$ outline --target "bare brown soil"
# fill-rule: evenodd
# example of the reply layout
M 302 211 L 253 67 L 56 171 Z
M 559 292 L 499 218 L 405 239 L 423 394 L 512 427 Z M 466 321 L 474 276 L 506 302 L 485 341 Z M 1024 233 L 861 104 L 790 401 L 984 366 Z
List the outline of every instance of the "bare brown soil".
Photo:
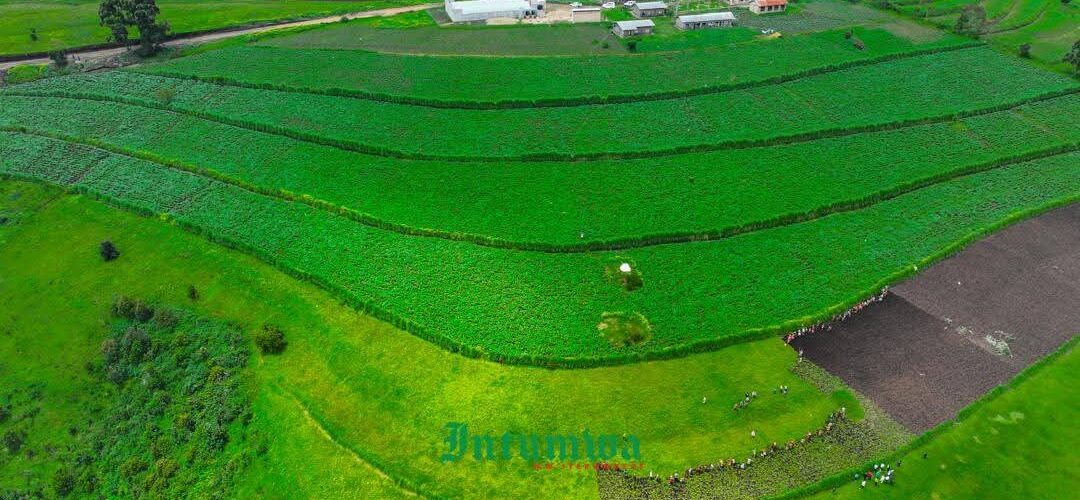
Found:
M 892 289 L 885 299 L 826 332 L 802 336 L 792 341 L 792 347 L 803 350 L 806 357 L 836 375 L 867 396 L 913 432 L 921 432 L 955 416 L 958 411 L 1080 332 L 1080 202 L 1017 224 L 972 245 L 955 256 L 937 264 Z M 1001 341 L 1008 345 L 1008 354 L 993 346 Z

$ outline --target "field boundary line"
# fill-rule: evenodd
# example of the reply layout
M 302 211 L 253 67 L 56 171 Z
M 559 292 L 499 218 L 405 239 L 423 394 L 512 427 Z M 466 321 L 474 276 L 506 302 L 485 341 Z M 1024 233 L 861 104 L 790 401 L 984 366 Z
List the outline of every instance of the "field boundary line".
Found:
M 1054 208 L 1080 201 L 1080 192 L 1060 197 L 1032 207 L 1017 210 L 995 222 L 974 229 L 909 266 L 902 267 L 885 276 L 865 289 L 850 294 L 849 298 L 820 309 L 817 313 L 760 327 L 750 328 L 727 336 L 701 339 L 652 351 L 615 356 L 546 358 L 523 354 L 492 354 L 481 348 L 431 332 L 423 325 L 363 298 L 323 277 L 286 265 L 268 252 L 201 226 L 178 219 L 172 213 L 155 211 L 115 196 L 96 191 L 84 185 L 65 184 L 31 172 L 16 172 L 0 169 L 0 179 L 15 179 L 55 185 L 71 193 L 81 194 L 127 211 L 173 225 L 216 244 L 247 254 L 288 275 L 326 290 L 354 309 L 427 341 L 452 353 L 504 365 L 532 366 L 553 369 L 583 369 L 679 358 L 746 342 L 778 337 L 802 327 L 829 320 L 884 288 L 915 274 L 920 267 L 924 268 L 961 250 L 971 243 L 999 229 Z
M 374 470 L 379 477 L 389 480 L 409 496 L 424 498 L 441 498 L 430 496 L 421 492 L 409 481 L 390 474 L 363 449 L 347 444 L 335 437 L 325 423 L 325 419 L 316 412 L 312 410 L 294 390 L 286 389 L 276 382 L 271 382 L 270 385 L 280 394 L 285 396 L 301 410 L 304 419 L 315 426 L 321 436 L 362 464 Z
M 149 67 L 123 70 L 128 72 L 180 80 L 193 81 L 222 86 L 357 99 L 412 106 L 445 109 L 475 109 L 480 110 L 575 107 L 655 101 L 671 100 L 787 83 L 821 75 L 865 66 L 941 53 L 986 47 L 986 43 L 979 41 L 969 41 L 951 45 L 897 53 L 821 66 L 783 75 L 737 83 L 711 85 L 684 90 L 634 94 L 618 94 L 607 96 L 587 96 L 528 100 L 510 99 L 495 101 L 437 99 L 352 89 L 334 88 L 319 89 L 310 87 L 263 83 L 255 83 L 233 78 L 214 76 L 204 77 L 172 71 L 157 71 Z M 270 47 L 269 50 L 297 50 Z
M 329 202 L 306 194 L 298 194 L 279 188 L 269 188 L 236 179 L 212 169 L 161 157 L 149 152 L 118 147 L 103 141 L 38 130 L 20 126 L 0 126 L 0 131 L 36 136 L 90 147 L 104 152 L 149 162 L 281 201 L 300 203 L 332 215 L 340 216 L 366 226 L 407 236 L 433 238 L 507 250 L 556 254 L 586 253 L 625 250 L 655 246 L 713 241 L 816 220 L 831 215 L 861 210 L 901 196 L 959 178 L 1022 163 L 1070 153 L 1080 150 L 1080 142 L 1064 142 L 1056 146 L 959 167 L 861 196 L 800 212 L 790 213 L 713 230 L 650 235 L 568 244 L 519 241 L 474 234 L 411 226 L 386 220 L 374 215 Z
M 27 91 L 17 88 L 0 91 L 0 95 L 30 98 L 53 98 L 120 103 L 184 115 L 258 132 L 368 155 L 412 160 L 458 162 L 574 162 L 579 161 L 641 159 L 674 156 L 692 153 L 745 149 L 803 143 L 822 139 L 854 135 L 863 133 L 895 130 L 983 115 L 1016 108 L 1025 105 L 1080 93 L 1080 85 L 1074 84 L 1067 88 L 1042 93 L 1015 101 L 969 110 L 890 122 L 830 128 L 793 134 L 754 139 L 745 139 L 723 142 L 681 146 L 661 149 L 619 152 L 565 153 L 551 152 L 501 156 L 435 155 L 393 149 L 361 143 L 352 140 L 334 139 L 294 129 L 248 121 L 208 112 L 180 108 L 148 100 L 98 94 L 60 91 Z

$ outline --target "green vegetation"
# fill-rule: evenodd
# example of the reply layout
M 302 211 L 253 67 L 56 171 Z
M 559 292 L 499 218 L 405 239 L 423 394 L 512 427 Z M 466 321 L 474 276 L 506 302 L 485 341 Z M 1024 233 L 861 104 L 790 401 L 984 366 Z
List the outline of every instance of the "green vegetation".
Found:
M 305 49 L 361 49 L 369 51 L 404 54 L 481 55 L 536 56 L 626 53 L 625 49 L 604 25 L 596 24 L 560 25 L 538 26 L 533 25 L 424 27 L 403 30 L 381 29 L 368 23 L 350 22 L 284 37 L 274 37 L 259 44 L 284 48 Z
M 854 211 L 712 242 L 651 246 L 624 252 L 649 279 L 649 285 L 629 294 L 617 287 L 602 286 L 604 253 L 554 255 L 489 248 L 435 238 L 418 238 L 361 225 L 353 220 L 304 204 L 287 202 L 153 163 L 77 144 L 23 134 L 4 133 L 2 171 L 10 175 L 44 180 L 91 193 L 139 212 L 163 216 L 223 244 L 245 250 L 289 272 L 330 289 L 355 306 L 443 346 L 474 356 L 488 356 L 513 362 L 576 365 L 628 361 L 639 357 L 671 356 L 771 334 L 794 325 L 788 319 L 803 323 L 835 314 L 864 295 L 955 248 L 957 242 L 972 238 L 1010 217 L 1075 196 L 1080 167 L 1076 153 L 1058 155 L 941 183 Z M 638 311 L 654 326 L 652 340 L 616 353 L 593 330 L 603 311 Z M 872 252 L 863 248 L 871 234 L 876 243 Z M 976 188 L 982 193 L 976 200 L 965 194 Z M 702 289 L 721 290 L 722 294 L 702 294 Z M 740 268 L 739 274 L 715 271 Z
M 1071 496 L 1076 484 L 1074 470 L 1079 464 L 1075 451 L 1080 444 L 1080 435 L 1067 422 L 1067 414 L 1080 405 L 1080 399 L 1072 387 L 1080 362 L 1075 339 L 1054 354 L 1023 372 L 1007 385 L 999 387 L 961 413 L 954 422 L 947 422 L 925 435 L 903 453 L 887 458 L 889 464 L 900 462 L 893 485 L 860 487 L 849 475 L 833 478 L 813 488 L 820 491 L 814 498 L 1063 498 Z
M 0 55 L 35 53 L 105 43 L 109 31 L 99 25 L 98 8 L 101 0 L 13 0 L 0 3 Z M 413 0 L 374 0 L 352 1 L 324 0 L 158 0 L 162 18 L 169 22 L 173 33 L 185 33 L 278 20 L 325 16 L 415 4 Z M 36 36 L 31 36 L 32 29 Z
M 1032 57 L 1062 70 L 1067 69 L 1062 60 L 1072 44 L 1080 38 L 1080 6 L 1073 2 L 1062 2 L 1058 0 L 938 0 L 926 2 L 914 2 L 889 0 L 890 4 L 899 11 L 914 17 L 923 18 L 944 28 L 953 29 L 964 7 L 981 7 L 985 13 L 985 22 L 974 28 L 975 33 L 1006 52 L 1015 53 L 1021 45 L 1030 44 Z
M 49 64 L 27 64 L 14 66 L 8 70 L 4 79 L 7 85 L 14 85 L 33 81 L 45 78 L 48 74 L 49 68 Z
M 6 393 L 0 395 L 7 417 L 0 420 L 7 452 L 0 459 L 0 494 L 6 496 L 130 496 L 175 497 L 181 495 L 208 495 L 227 489 L 257 452 L 246 424 L 250 421 L 252 388 L 245 368 L 248 356 L 242 337 L 234 329 L 167 308 L 153 308 L 122 298 L 112 310 L 118 317 L 110 326 L 95 359 L 86 359 L 85 370 L 64 365 L 58 369 L 40 361 L 45 352 L 31 352 L 33 361 L 19 361 L 6 342 L 0 349 L 7 364 L 16 364 L 19 370 L 2 376 Z M 53 385 L 76 379 L 71 396 L 59 397 L 65 390 Z M 74 415 L 61 426 L 54 418 L 64 415 Z M 26 479 L 22 484 L 13 480 L 19 474 Z M 78 356 L 89 354 L 81 349 L 75 349 Z M 21 349 L 40 347 L 35 342 Z M 82 338 L 69 343 L 82 344 Z
M 0 128 L 17 129 L 69 138 L 184 169 L 199 172 L 270 195 L 331 207 L 360 221 L 396 231 L 525 248 L 594 248 L 646 239 L 659 241 L 676 236 L 699 239 L 733 234 L 736 229 L 805 218 L 819 208 L 870 200 L 947 176 L 992 167 L 1004 161 L 1075 144 L 1080 133 L 1080 96 L 1072 95 L 962 120 L 778 146 L 627 161 L 459 164 L 374 157 L 165 112 L 124 105 L 62 99 L 0 97 Z M 595 186 L 619 186 L 595 196 Z M 740 210 L 714 210 L 716 206 L 738 206 Z M 190 141 L 192 134 L 214 140 Z
M 797 78 L 858 64 L 866 64 L 905 54 L 955 48 L 972 42 L 951 35 L 926 43 L 913 43 L 882 29 L 857 31 L 869 48 L 860 52 L 845 40 L 840 30 L 751 43 L 721 50 L 698 50 L 672 55 L 565 57 L 459 57 L 400 55 L 360 51 L 334 51 L 318 49 L 283 49 L 261 46 L 243 46 L 200 54 L 140 68 L 139 72 L 252 87 L 360 97 L 387 101 L 464 107 L 548 104 L 625 101 L 712 92 L 751 84 Z M 737 50 L 739 55 L 721 65 L 712 63 L 730 50 Z M 695 33 L 722 33 L 726 30 L 703 30 Z M 794 49 L 804 55 L 797 58 L 789 57 Z
M 494 110 L 438 109 L 348 98 L 223 86 L 124 72 L 79 75 L 31 83 L 4 90 L 0 95 L 32 95 L 69 97 L 130 103 L 162 108 L 258 130 L 362 152 L 398 157 L 465 160 L 512 159 L 566 160 L 611 157 L 632 158 L 751 145 L 774 145 L 794 140 L 893 127 L 897 124 L 936 121 L 1007 107 L 1019 101 L 1076 91 L 1080 86 L 1070 78 L 1033 68 L 1025 61 L 984 48 L 972 48 L 897 60 L 822 74 L 790 82 L 672 100 L 589 106 Z M 648 123 L 651 130 L 671 133 L 643 135 L 626 133 L 624 123 Z M 175 97 L 168 106 L 149 99 L 161 87 L 175 87 Z
M 462 358 L 341 305 L 339 298 L 283 274 L 247 256 L 226 250 L 160 220 L 133 216 L 79 196 L 61 196 L 55 189 L 9 181 L 0 183 L 0 212 L 18 214 L 16 223 L 0 226 L 0 299 L 6 310 L 0 318 L 0 357 L 10 369 L 0 372 L 2 387 L 16 387 L 20 380 L 47 382 L 46 404 L 35 423 L 43 429 L 30 434 L 31 448 L 42 449 L 32 440 L 67 436 L 65 422 L 79 419 L 77 409 L 61 403 L 95 387 L 109 388 L 84 370 L 85 361 L 99 358 L 103 327 L 116 294 L 144 297 L 149 303 L 175 303 L 239 327 L 249 335 L 272 323 L 288 334 L 289 348 L 279 356 L 256 357 L 249 368 L 258 391 L 247 433 L 265 446 L 234 481 L 234 497 L 281 497 L 283 492 L 306 497 L 383 497 L 404 495 L 399 486 L 433 496 L 580 497 L 596 495 L 595 477 L 586 473 L 538 474 L 522 462 L 440 464 L 446 421 L 466 421 L 477 430 L 570 433 L 588 429 L 632 433 L 642 441 L 642 456 L 650 470 L 665 474 L 722 457 L 738 456 L 766 441 L 787 441 L 814 428 L 841 405 L 856 411 L 847 398 L 822 392 L 787 369 L 795 364 L 795 353 L 774 338 L 682 359 L 608 368 L 566 371 L 513 367 Z M 96 255 L 97 244 L 107 235 L 126 251 L 122 259 L 104 264 Z M 22 463 L 0 463 L 0 487 L 23 487 Z M 731 404 L 753 389 L 763 394 L 749 407 L 733 413 Z M 786 397 L 770 392 L 781 384 L 791 387 Z M 200 290 L 198 301 L 189 300 L 188 287 Z M 597 336 L 594 317 L 589 335 Z

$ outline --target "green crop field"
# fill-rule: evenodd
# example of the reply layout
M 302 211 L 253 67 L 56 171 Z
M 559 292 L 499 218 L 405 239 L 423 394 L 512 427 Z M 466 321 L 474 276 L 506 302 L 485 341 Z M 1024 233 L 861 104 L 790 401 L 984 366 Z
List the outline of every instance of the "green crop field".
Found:
M 610 434 L 625 447 L 640 439 L 642 468 L 631 476 L 669 475 L 695 466 L 751 456 L 821 428 L 843 407 L 849 416 L 835 436 L 802 446 L 780 461 L 764 460 L 731 484 L 692 483 L 686 496 L 728 497 L 818 492 L 832 481 L 843 496 L 863 493 L 833 475 L 891 454 L 910 454 L 912 482 L 874 493 L 958 493 L 973 460 L 1000 460 L 1000 453 L 949 452 L 994 416 L 978 414 L 920 441 L 864 395 L 800 357 L 779 338 L 798 328 L 825 322 L 1006 225 L 1080 200 L 1080 81 L 1047 64 L 1072 31 L 1072 6 L 1005 0 L 982 0 L 995 29 L 978 40 L 935 28 L 972 1 L 900 2 L 895 12 L 839 0 L 799 0 L 784 14 L 759 16 L 738 9 L 740 28 L 682 32 L 660 17 L 656 35 L 629 43 L 611 36 L 607 25 L 440 26 L 424 12 L 225 40 L 115 70 L 16 71 L 0 91 L 0 498 L 31 496 L 310 498 L 391 497 L 601 498 L 681 491 L 635 489 L 633 480 L 578 470 L 537 471 L 532 458 L 444 460 L 450 422 L 467 422 L 471 433 Z M 163 18 L 187 29 L 377 6 L 369 2 L 239 2 L 244 6 L 189 2 L 191 11 L 162 0 Z M 1030 432 L 1012 434 L 1020 447 L 1033 444 L 1050 405 L 1039 403 L 1017 410 L 1041 420 Z M 38 43 L 78 44 L 75 27 L 65 24 L 51 32 Z M 1009 392 L 978 409 L 1000 414 L 1020 399 Z M 56 12 L 15 2 L 11 8 L 60 23 Z M 1034 59 L 1020 58 L 1006 45 L 1032 39 Z M 8 32 L 28 25 L 0 20 L 0 54 Z M 933 469 L 940 464 L 963 473 L 954 482 Z M 916 466 L 926 449 L 943 458 Z M 268 347 L 277 331 L 287 342 Z
M 722 89 L 824 71 L 911 53 L 956 47 L 971 42 L 954 35 L 923 43 L 910 42 L 883 29 L 856 30 L 868 47 L 860 52 L 845 38 L 843 31 L 830 31 L 774 40 L 757 41 L 738 46 L 738 55 L 723 65 L 709 64 L 727 52 L 714 49 L 693 51 L 674 57 L 669 54 L 644 54 L 632 57 L 608 56 L 543 58 L 497 58 L 414 56 L 361 51 L 295 49 L 249 46 L 210 52 L 143 68 L 146 73 L 276 89 L 355 96 L 402 102 L 467 106 L 488 102 L 492 106 L 516 104 L 526 106 L 538 101 L 556 104 L 587 100 L 602 102 L 621 97 L 628 101 Z M 794 59 L 786 56 L 796 47 L 807 56 Z M 636 75 L 627 82 L 626 73 Z
M 100 25 L 97 15 L 99 0 L 8 0 L 0 4 L 0 55 L 35 53 L 105 43 L 109 31 Z M 277 20 L 325 16 L 407 5 L 418 3 L 406 0 L 373 0 L 351 1 L 325 0 L 160 0 L 161 17 L 169 22 L 174 33 L 186 33 Z M 31 37 L 31 30 L 36 30 L 37 41 Z
M 1003 107 L 1015 102 L 1080 90 L 1075 80 L 1034 68 L 1024 62 L 980 47 L 902 59 L 821 74 L 789 82 L 676 99 L 605 105 L 491 110 L 444 109 L 314 94 L 260 90 L 123 72 L 80 75 L 34 82 L 3 91 L 2 95 L 59 96 L 153 106 L 259 130 L 369 153 L 411 158 L 450 159 L 569 159 L 657 156 L 673 152 L 718 149 L 739 145 L 767 145 L 793 139 L 891 127 L 905 123 L 944 120 Z M 655 134 L 644 136 L 624 129 L 625 121 L 642 122 Z M 159 95 L 168 91 L 167 101 Z

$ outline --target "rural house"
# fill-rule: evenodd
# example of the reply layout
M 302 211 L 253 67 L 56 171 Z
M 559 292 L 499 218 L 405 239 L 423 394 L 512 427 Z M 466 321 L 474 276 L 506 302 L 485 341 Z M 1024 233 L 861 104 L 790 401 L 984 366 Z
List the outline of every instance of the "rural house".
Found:
M 521 18 L 543 16 L 544 12 L 545 0 L 471 0 L 463 1 L 445 0 L 445 9 L 452 22 L 460 22 L 481 21 L 494 18 L 510 18 L 523 19 Z
M 716 12 L 711 13 L 677 16 L 675 23 L 676 27 L 683 30 L 688 30 L 718 27 L 729 27 L 735 24 L 736 18 L 732 12 Z
M 651 2 L 641 2 L 635 3 L 632 7 L 632 13 L 636 18 L 655 17 L 665 15 L 668 7 L 666 3 L 661 1 L 653 1 Z
M 786 10 L 787 0 L 754 0 L 749 6 L 750 11 L 756 14 L 772 13 L 777 12 L 782 12 Z
M 617 22 L 613 25 L 612 32 L 616 35 L 622 38 L 630 36 L 635 36 L 651 34 L 654 30 L 655 24 L 652 20 L 632 20 L 630 21 L 621 21 Z

